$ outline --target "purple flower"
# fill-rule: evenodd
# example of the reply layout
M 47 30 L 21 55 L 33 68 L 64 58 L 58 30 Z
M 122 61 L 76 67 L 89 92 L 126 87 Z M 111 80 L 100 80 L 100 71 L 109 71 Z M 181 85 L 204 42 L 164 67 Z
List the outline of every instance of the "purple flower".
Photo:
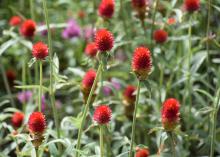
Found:
M 119 82 L 115 79 L 111 79 L 110 84 L 111 82 L 112 87 L 116 90 L 120 90 L 121 88 L 121 86 Z M 104 86 L 103 88 L 103 92 L 105 96 L 108 96 L 112 94 L 112 88 L 108 87 L 109 86 Z
M 92 39 L 94 35 L 95 32 L 93 28 L 89 27 L 85 27 L 87 28 L 84 28 L 83 32 L 83 36 L 85 39 L 86 40 Z
M 68 22 L 67 27 L 63 30 L 62 35 L 63 38 L 68 39 L 76 37 L 79 37 L 80 35 L 80 27 L 74 19 L 70 19 Z
M 23 91 L 25 92 L 20 92 L 17 94 L 17 98 L 20 103 L 27 103 L 30 99 L 32 96 L 32 92 L 30 91 Z

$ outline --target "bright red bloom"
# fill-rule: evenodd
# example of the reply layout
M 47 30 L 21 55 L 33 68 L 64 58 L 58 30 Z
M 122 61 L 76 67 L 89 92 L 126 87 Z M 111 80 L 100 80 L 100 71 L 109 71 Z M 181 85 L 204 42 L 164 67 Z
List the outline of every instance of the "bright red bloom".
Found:
M 24 118 L 24 114 L 20 112 L 15 112 L 12 117 L 11 120 L 11 122 L 14 128 L 18 128 L 22 125 Z
M 21 16 L 12 16 L 10 19 L 9 24 L 12 26 L 17 26 L 21 24 L 22 20 L 20 17 Z
M 46 122 L 45 115 L 41 112 L 33 112 L 30 116 L 29 118 L 28 125 L 30 132 L 36 134 L 40 134 L 44 132 L 46 128 Z
M 151 58 L 151 54 L 149 49 L 144 47 L 140 47 L 136 48 L 133 55 L 132 64 L 132 69 L 140 80 L 145 80 L 149 74 L 151 70 L 152 65 Z
M 154 32 L 154 40 L 158 43 L 163 43 L 167 40 L 168 34 L 167 32 L 161 29 L 157 30 Z
M 88 91 L 89 92 L 90 92 L 90 88 L 91 90 L 93 84 L 96 77 L 96 71 L 92 69 L 91 69 L 87 71 L 82 81 L 82 87 L 83 89 Z
M 111 119 L 111 116 L 112 112 L 109 106 L 105 105 L 100 105 L 102 106 L 99 106 L 95 109 L 94 113 L 93 118 L 97 123 L 101 125 L 106 124 L 108 124 Z
M 10 85 L 14 85 L 13 84 L 16 78 L 16 74 L 14 70 L 10 69 L 6 71 L 6 76 L 8 81 Z
M 179 114 L 180 114 L 179 112 L 180 106 L 179 102 L 175 99 L 174 98 L 170 98 L 166 100 L 163 104 L 162 111 L 161 110 L 162 118 L 162 123 L 165 130 L 172 131 L 177 125 L 179 121 Z
M 168 24 L 171 25 L 175 24 L 176 23 L 176 19 L 174 18 L 169 18 L 167 21 Z
M 146 7 L 148 4 L 148 0 L 132 0 L 132 5 L 135 9 L 139 9 L 146 8 Z
M 112 34 L 112 33 L 105 29 L 101 29 L 97 31 L 95 35 L 95 42 L 98 50 L 102 52 L 109 51 L 112 49 L 114 42 L 114 38 Z
M 99 6 L 99 15 L 102 16 L 102 17 L 107 19 L 112 17 L 114 13 L 115 4 L 114 0 L 102 0 Z
M 197 11 L 200 7 L 200 0 L 185 0 L 184 3 L 185 9 L 190 12 Z
M 134 94 L 135 90 L 136 92 L 136 87 L 131 85 L 128 85 L 125 89 L 123 93 L 124 98 L 127 103 L 130 104 L 134 104 L 135 100 L 136 100 L 136 96 Z
M 48 54 L 48 49 L 47 45 L 42 42 L 37 42 L 37 43 L 33 45 L 32 52 L 33 57 L 35 57 L 37 59 L 45 59 L 46 56 L 47 58 Z
M 136 153 L 135 157 L 148 157 L 149 155 L 149 150 L 146 148 L 139 148 Z
M 22 35 L 25 37 L 33 37 L 35 33 L 36 29 L 36 23 L 32 20 L 29 19 L 29 20 L 24 21 L 21 26 L 20 29 L 21 36 Z
M 98 51 L 95 43 L 93 42 L 89 43 L 88 43 L 85 49 L 86 56 L 87 55 L 91 57 L 95 57 L 97 53 L 97 51 Z

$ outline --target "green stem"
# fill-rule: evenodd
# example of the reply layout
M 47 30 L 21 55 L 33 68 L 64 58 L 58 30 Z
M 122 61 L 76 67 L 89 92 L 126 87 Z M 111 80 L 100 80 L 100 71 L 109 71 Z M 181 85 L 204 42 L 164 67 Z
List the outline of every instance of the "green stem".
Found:
M 129 157 L 133 157 L 133 146 L 135 138 L 135 134 L 136 124 L 136 117 L 138 105 L 140 90 L 140 86 L 141 82 L 142 81 L 138 80 L 137 95 L 136 96 L 135 107 L 133 115 L 132 131 L 131 140 L 131 141 L 129 153 Z
M 39 64 L 40 72 L 40 77 L 39 81 L 40 79 L 39 83 L 39 87 L 40 85 L 39 90 L 38 104 L 38 109 L 40 113 L 41 111 L 42 103 L 41 98 L 42 100 L 42 88 L 43 90 L 42 86 L 43 87 L 42 83 L 43 77 L 42 65 L 42 61 L 40 60 Z
M 104 157 L 104 141 L 103 139 L 104 135 L 103 137 L 104 126 L 100 125 L 100 157 Z
M 100 74 L 102 70 L 102 64 L 99 64 L 99 66 L 97 72 L 96 77 L 93 83 L 90 93 L 85 106 L 83 110 L 83 114 L 81 123 L 78 134 L 77 144 L 76 149 L 77 149 L 76 153 L 76 157 L 80 157 L 79 156 L 78 150 L 79 152 L 81 145 L 81 138 L 85 122 L 87 113 L 89 108 L 90 103 L 92 99 L 93 94 L 94 94 L 97 82 Z
M 35 148 L 36 153 L 36 157 L 39 157 L 39 153 L 38 148 Z
M 2 62 L 0 57 L 0 67 L 2 73 L 3 79 L 7 94 L 8 94 L 11 101 L 12 106 L 15 108 L 16 107 L 15 104 L 12 94 L 9 84 L 8 80 L 6 76 L 4 67 L 2 63 L 1 62 Z
M 206 45 L 207 57 L 206 59 L 207 65 L 208 68 L 210 63 L 209 58 L 209 36 L 210 22 L 211 7 L 211 0 L 209 0 L 207 1 L 208 5 L 207 3 L 208 7 L 208 12 L 207 19 L 206 34 L 207 40 Z M 209 80 L 209 77 L 208 78 Z
M 34 7 L 34 0 L 29 0 L 30 2 L 30 8 L 31 16 L 32 20 L 35 20 Z
M 151 31 L 150 42 L 150 46 L 152 50 L 153 44 L 153 34 L 155 21 L 157 8 L 158 6 L 159 0 L 156 0 L 154 9 L 153 14 L 153 19 L 151 27 Z
M 174 157 L 176 157 L 175 144 L 174 138 L 173 137 L 173 133 L 172 132 L 168 133 L 170 134 L 171 141 L 171 145 L 172 155 Z
M 212 127 L 211 130 L 211 140 L 210 153 L 210 157 L 213 157 L 214 155 L 215 145 L 216 133 L 216 129 L 217 115 L 219 108 L 220 92 L 220 90 L 218 90 L 217 93 L 217 99 L 214 105 L 214 109 L 212 113 L 211 122 L 212 126 L 211 124 Z
M 49 26 L 49 19 L 48 15 L 47 4 L 46 0 L 42 0 L 43 4 L 44 13 L 45 17 L 46 25 L 47 25 L 48 37 L 49 53 L 50 63 L 50 93 L 49 92 L 50 96 L 50 99 L 52 107 L 54 120 L 55 120 L 55 125 L 58 139 L 59 137 L 60 139 L 59 119 L 57 111 L 55 104 L 55 92 L 53 88 L 54 84 L 53 82 L 54 78 L 53 61 L 53 56 L 52 43 L 51 30 Z M 61 145 L 58 145 L 59 149 L 60 154 L 62 150 Z

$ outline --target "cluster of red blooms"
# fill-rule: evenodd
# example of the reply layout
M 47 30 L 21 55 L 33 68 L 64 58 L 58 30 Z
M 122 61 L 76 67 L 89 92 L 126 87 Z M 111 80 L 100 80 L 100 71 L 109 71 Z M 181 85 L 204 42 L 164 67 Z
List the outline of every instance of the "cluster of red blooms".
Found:
M 168 33 L 164 30 L 160 29 L 155 31 L 153 36 L 155 41 L 158 43 L 162 43 L 166 42 L 168 35 Z
M 200 7 L 200 0 L 185 0 L 184 2 L 184 6 L 185 8 L 188 12 L 192 12 L 197 11 Z
M 148 76 L 151 71 L 152 63 L 151 58 L 151 54 L 149 49 L 145 47 L 139 47 L 137 48 L 136 48 L 133 55 L 132 64 L 132 69 L 136 75 L 139 80 L 145 80 Z
M 135 157 L 149 157 L 149 150 L 146 148 L 138 148 L 136 152 L 136 153 Z
M 99 6 L 99 10 L 98 11 L 100 16 L 104 18 L 104 19 L 108 19 L 112 18 L 112 17 L 114 13 L 115 8 L 115 4 L 114 0 L 102 0 Z
M 44 58 L 48 56 L 48 49 L 47 45 L 40 41 L 41 42 L 37 42 L 37 43 L 33 45 L 32 52 L 33 57 L 34 57 L 39 60 L 41 60 L 46 59 Z
M 112 111 L 109 106 L 105 105 L 101 105 L 97 107 L 96 108 L 94 112 L 93 118 L 95 122 L 96 121 L 99 125 L 104 125 L 109 123 L 111 119 Z
M 179 122 L 179 117 L 180 113 L 179 112 L 180 106 L 179 102 L 175 99 L 174 98 L 170 98 L 166 100 L 163 104 L 162 111 L 161 110 L 162 118 L 162 122 L 163 126 L 166 131 L 171 131 L 175 129 Z

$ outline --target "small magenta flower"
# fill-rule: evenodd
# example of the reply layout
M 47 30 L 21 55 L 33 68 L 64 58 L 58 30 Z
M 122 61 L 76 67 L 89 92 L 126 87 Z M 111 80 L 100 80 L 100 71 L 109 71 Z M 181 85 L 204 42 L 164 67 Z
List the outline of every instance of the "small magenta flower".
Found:
M 111 119 L 112 112 L 109 106 L 105 105 L 101 105 L 99 106 L 95 109 L 93 117 L 94 121 L 95 121 L 100 125 L 104 125 L 109 123 Z
M 19 26 L 21 24 L 22 20 L 20 16 L 12 16 L 9 21 L 9 24 L 12 26 Z
M 185 0 L 184 2 L 184 6 L 185 8 L 188 12 L 192 12 L 197 11 L 200 7 L 200 0 Z
M 49 52 L 48 53 L 48 49 L 47 45 L 40 41 L 41 42 L 37 42 L 37 43 L 33 45 L 32 52 L 33 57 L 34 57 L 38 60 L 42 60 L 46 58 L 47 57 Z
M 25 37 L 30 38 L 34 36 L 36 29 L 36 24 L 33 20 L 29 19 L 29 20 L 24 21 L 20 27 L 20 34 L 24 36 Z
M 136 153 L 135 157 L 149 157 L 149 153 L 150 154 L 148 149 L 146 148 L 138 148 L 136 152 Z
M 101 29 L 97 31 L 95 35 L 95 41 L 97 48 L 100 52 L 110 51 L 113 47 L 114 42 L 114 38 L 112 34 L 112 33 L 105 29 Z
M 74 19 L 70 19 L 67 24 L 67 27 L 63 30 L 62 35 L 63 38 L 66 39 L 70 39 L 75 37 L 79 37 L 80 35 L 80 31 L 81 31 L 80 27 Z
M 14 128 L 18 128 L 21 127 L 22 124 L 24 119 L 24 114 L 21 112 L 15 112 L 12 117 L 11 120 L 12 125 Z
M 179 102 L 175 99 L 174 98 L 170 98 L 166 100 L 163 104 L 162 111 L 161 110 L 162 118 L 162 123 L 165 130 L 170 131 L 174 130 L 179 122 L 179 117 L 180 113 L 179 112 L 180 106 Z
M 25 103 L 29 102 L 33 94 L 31 91 L 23 91 L 25 92 L 20 92 L 17 94 L 17 98 L 20 103 Z
M 160 29 L 155 31 L 153 36 L 155 41 L 158 43 L 163 43 L 167 41 L 168 33 L 164 30 Z
M 133 55 L 132 64 L 132 69 L 136 75 L 139 80 L 145 80 L 148 76 L 151 71 L 152 66 L 151 55 L 150 50 L 148 48 L 144 47 L 139 47 L 137 48 L 136 48 Z
M 99 15 L 105 19 L 113 18 L 112 17 L 114 13 L 115 5 L 115 4 L 114 0 L 102 0 L 99 6 L 99 10 L 97 11 L 99 11 Z

